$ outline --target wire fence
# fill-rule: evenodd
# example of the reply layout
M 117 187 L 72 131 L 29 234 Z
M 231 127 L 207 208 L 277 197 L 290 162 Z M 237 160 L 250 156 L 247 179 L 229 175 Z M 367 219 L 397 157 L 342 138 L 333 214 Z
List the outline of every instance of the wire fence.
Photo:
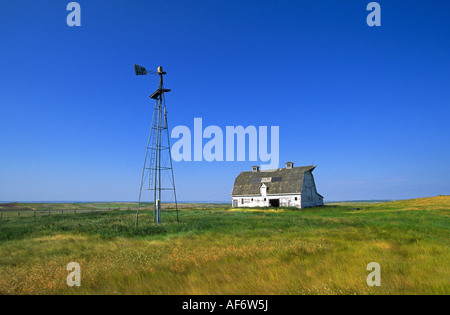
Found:
M 74 215 L 82 213 L 93 213 L 115 211 L 136 211 L 138 207 L 134 206 L 127 206 L 123 207 L 91 208 L 69 209 L 54 209 L 26 210 L 28 209 L 20 210 L 0 210 L 0 222 L 4 221 L 8 221 L 16 219 L 33 217 L 35 218 L 52 216 L 59 215 Z M 196 208 L 206 208 L 212 205 L 205 204 L 201 205 L 197 204 L 178 204 L 178 210 Z M 175 204 L 162 204 L 161 210 L 165 212 L 172 212 L 176 211 Z M 139 211 L 153 211 L 153 204 L 147 204 L 139 206 Z
M 93 213 L 115 211 L 120 211 L 137 210 L 133 207 L 109 207 L 98 209 L 99 208 L 81 209 L 62 209 L 40 210 L 14 210 L 0 211 L 0 222 L 19 218 L 42 217 L 46 216 L 63 215 L 74 215 L 84 213 Z M 149 210 L 150 208 L 146 207 L 142 210 Z

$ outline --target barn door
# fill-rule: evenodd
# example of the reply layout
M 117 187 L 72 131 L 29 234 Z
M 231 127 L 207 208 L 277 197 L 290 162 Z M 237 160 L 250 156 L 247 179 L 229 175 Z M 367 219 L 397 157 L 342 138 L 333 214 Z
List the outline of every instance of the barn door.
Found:
M 271 207 L 279 207 L 280 205 L 280 199 L 269 199 L 270 208 Z

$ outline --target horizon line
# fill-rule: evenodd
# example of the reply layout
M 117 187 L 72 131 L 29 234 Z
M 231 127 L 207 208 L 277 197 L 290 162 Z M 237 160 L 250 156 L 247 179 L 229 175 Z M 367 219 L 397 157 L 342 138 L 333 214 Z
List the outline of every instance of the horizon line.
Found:
M 4 201 L 0 200 L 0 203 L 138 203 L 138 201 L 85 201 L 63 200 L 50 200 L 32 201 L 34 200 L 28 201 Z M 381 202 L 401 200 L 407 200 L 412 198 L 408 198 L 406 199 L 358 199 L 336 200 L 326 200 L 323 202 L 327 203 L 350 202 Z M 186 203 L 232 203 L 232 201 L 217 201 L 219 200 L 213 201 L 198 201 L 178 201 L 177 203 L 181 204 Z M 154 201 L 144 201 L 140 203 L 151 203 Z M 161 202 L 164 203 L 175 203 L 174 202 L 167 202 Z

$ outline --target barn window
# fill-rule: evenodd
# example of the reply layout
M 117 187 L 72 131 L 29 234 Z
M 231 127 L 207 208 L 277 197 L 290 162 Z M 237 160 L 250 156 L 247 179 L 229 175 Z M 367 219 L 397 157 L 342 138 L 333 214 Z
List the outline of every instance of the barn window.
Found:
M 295 201 L 299 200 L 298 199 L 298 197 L 295 197 Z
M 244 204 L 244 200 L 245 199 L 241 198 L 241 204 Z
M 264 201 L 266 201 L 266 198 L 264 198 Z
M 251 201 L 253 201 L 253 198 L 251 198 Z

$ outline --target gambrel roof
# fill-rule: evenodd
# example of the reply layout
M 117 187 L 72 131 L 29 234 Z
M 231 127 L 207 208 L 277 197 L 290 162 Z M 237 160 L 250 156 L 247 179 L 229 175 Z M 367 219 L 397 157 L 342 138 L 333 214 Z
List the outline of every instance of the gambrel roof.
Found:
M 281 168 L 273 170 L 264 170 L 256 172 L 249 171 L 240 173 L 235 180 L 234 187 L 233 186 L 232 196 L 260 195 L 260 188 L 263 183 L 267 186 L 267 195 L 280 194 L 301 194 L 302 192 L 304 177 L 305 172 L 311 172 L 315 169 L 316 165 L 295 167 L 289 169 L 285 168 Z

